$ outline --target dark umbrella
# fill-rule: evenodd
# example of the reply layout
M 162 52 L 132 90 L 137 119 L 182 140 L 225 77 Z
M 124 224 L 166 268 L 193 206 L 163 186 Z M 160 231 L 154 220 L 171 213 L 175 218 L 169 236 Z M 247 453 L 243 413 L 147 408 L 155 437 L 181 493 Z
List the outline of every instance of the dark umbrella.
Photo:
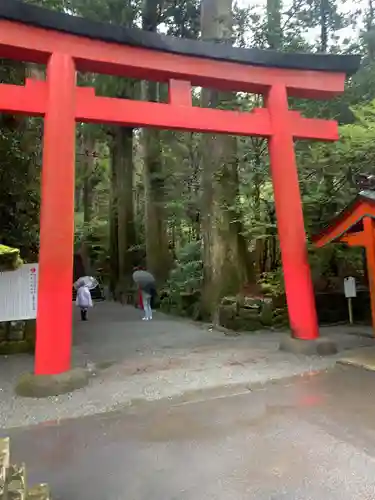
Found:
M 135 283 L 142 288 L 147 287 L 151 285 L 154 285 L 156 280 L 155 279 L 153 275 L 147 271 L 141 270 L 139 270 L 134 272 L 132 276 Z

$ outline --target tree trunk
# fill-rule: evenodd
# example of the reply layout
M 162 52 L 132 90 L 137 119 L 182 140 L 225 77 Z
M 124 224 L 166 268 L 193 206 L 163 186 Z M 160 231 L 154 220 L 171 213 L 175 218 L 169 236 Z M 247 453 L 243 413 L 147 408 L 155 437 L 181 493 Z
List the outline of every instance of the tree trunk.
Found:
M 160 135 L 159 130 L 143 129 L 144 173 L 145 195 L 145 229 L 147 264 L 148 269 L 152 272 L 159 281 L 163 281 L 167 278 L 172 262 L 171 255 L 169 249 L 169 242 L 166 224 L 164 185 L 164 178 L 160 148 Z M 142 26 L 145 31 L 156 32 L 159 21 L 159 14 L 162 2 L 159 0 L 144 0 L 142 16 Z M 145 100 L 154 102 L 158 102 L 158 84 L 154 82 L 147 82 L 145 88 Z
M 113 143 L 110 150 L 111 156 L 111 169 L 110 188 L 109 219 L 109 272 L 110 270 L 109 286 L 112 297 L 115 298 L 117 283 L 118 283 L 119 271 L 118 232 L 118 204 L 117 200 L 118 198 L 117 177 L 116 166 L 115 149 Z
M 276 50 L 280 49 L 282 45 L 282 37 L 281 20 L 282 0 L 267 0 L 267 39 L 269 48 Z
M 114 154 L 117 189 L 117 200 L 118 234 L 117 238 L 118 242 L 118 266 L 119 278 L 121 282 L 130 281 L 133 268 L 135 264 L 134 259 L 134 248 L 136 244 L 136 234 L 134 222 L 133 177 L 133 128 L 119 127 L 115 130 L 114 145 Z
M 93 175 L 95 168 L 95 161 L 94 157 L 95 149 L 95 140 L 90 130 L 85 130 L 83 134 L 83 195 L 82 199 L 83 203 L 84 223 L 89 224 L 92 218 L 93 200 Z
M 146 249 L 147 267 L 155 276 L 158 280 L 163 281 L 167 278 L 172 262 L 169 247 L 169 240 L 167 232 L 165 208 L 164 179 L 160 149 L 159 132 L 152 130 L 143 130 L 144 152 L 144 175 L 145 197 L 145 229 Z
M 320 22 L 321 26 L 320 33 L 321 31 L 320 38 L 320 51 L 326 53 L 328 50 L 328 46 L 329 28 L 328 24 L 329 18 L 329 0 L 320 0 Z
M 247 279 L 247 260 L 248 256 L 247 243 L 241 233 L 243 225 L 239 221 L 236 203 L 238 192 L 237 151 L 237 138 L 230 136 L 213 136 L 208 134 L 203 137 L 201 156 L 203 164 L 202 173 L 202 215 L 204 278 L 202 294 L 202 312 L 204 316 L 209 315 L 216 324 L 218 320 L 217 316 L 218 304 L 223 296 L 240 292 Z M 203 0 L 201 21 L 202 31 L 202 37 L 207 40 L 225 43 L 231 43 L 232 30 L 232 0 Z M 215 107 L 221 102 L 233 99 L 233 94 L 221 93 L 212 90 L 202 89 L 202 106 L 207 107 Z
M 366 34 L 367 52 L 369 60 L 372 62 L 375 60 L 375 31 L 374 27 L 375 15 L 375 11 L 374 7 L 373 0 L 368 0 L 368 8 L 366 18 Z

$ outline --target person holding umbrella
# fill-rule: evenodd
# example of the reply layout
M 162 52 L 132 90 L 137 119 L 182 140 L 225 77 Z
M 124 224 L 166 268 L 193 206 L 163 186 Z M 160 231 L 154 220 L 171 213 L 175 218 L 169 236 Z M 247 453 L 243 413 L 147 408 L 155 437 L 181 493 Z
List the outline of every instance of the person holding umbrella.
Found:
M 97 287 L 97 281 L 92 277 L 86 276 L 78 279 L 74 284 L 74 286 L 77 291 L 76 301 L 76 305 L 80 308 L 81 320 L 83 321 L 87 321 L 87 313 L 89 308 L 94 306 L 93 305 L 90 289 Z
M 141 291 L 144 313 L 144 317 L 142 318 L 144 321 L 148 321 L 152 320 L 151 300 L 153 296 L 156 292 L 156 283 L 155 279 L 153 275 L 147 271 L 138 268 L 133 274 L 133 279 L 136 284 L 140 289 Z

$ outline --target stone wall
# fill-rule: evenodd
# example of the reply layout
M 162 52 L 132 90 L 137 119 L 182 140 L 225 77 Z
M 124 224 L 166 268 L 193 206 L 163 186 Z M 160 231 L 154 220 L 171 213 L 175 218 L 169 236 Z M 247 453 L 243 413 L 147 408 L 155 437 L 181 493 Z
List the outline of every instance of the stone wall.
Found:
M 254 331 L 269 328 L 281 328 L 288 327 L 288 315 L 285 297 L 282 296 L 276 299 L 252 297 L 226 297 L 222 300 L 219 311 L 219 320 L 222 327 L 237 331 Z M 326 325 L 340 323 L 344 323 L 348 321 L 348 307 L 347 300 L 342 292 L 329 292 L 325 293 L 318 293 L 315 296 L 319 325 Z M 357 297 L 352 300 L 354 322 L 362 324 L 371 324 L 371 309 L 369 292 L 365 290 L 357 292 Z
M 0 322 L 0 355 L 4 355 L 20 353 L 34 352 L 35 344 L 36 320 L 29 320 L 27 321 Z
M 25 465 L 18 466 L 10 464 L 10 443 L 9 438 L 0 439 L 0 500 L 51 500 L 50 492 L 48 486 L 45 484 L 41 484 L 31 488 L 28 488 L 26 477 Z
M 259 297 L 226 297 L 222 299 L 219 311 L 219 319 L 220 325 L 231 330 L 238 331 L 253 331 L 270 328 L 279 328 L 288 326 L 287 311 L 285 307 L 279 307 L 271 298 Z

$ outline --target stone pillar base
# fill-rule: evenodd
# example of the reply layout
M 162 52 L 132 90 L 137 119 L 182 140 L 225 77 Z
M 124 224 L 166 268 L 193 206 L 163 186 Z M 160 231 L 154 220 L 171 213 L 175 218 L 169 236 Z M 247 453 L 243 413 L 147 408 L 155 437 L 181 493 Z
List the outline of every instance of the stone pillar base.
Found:
M 84 368 L 76 368 L 66 372 L 56 375 L 37 375 L 29 373 L 21 376 L 18 381 L 15 388 L 16 394 L 23 397 L 40 398 L 65 394 L 84 387 L 88 384 L 91 374 L 89 370 Z
M 336 343 L 332 340 L 328 338 L 322 337 L 312 340 L 303 340 L 291 337 L 285 337 L 280 343 L 280 350 L 294 353 L 295 354 L 312 355 L 327 356 L 336 354 L 338 351 Z

